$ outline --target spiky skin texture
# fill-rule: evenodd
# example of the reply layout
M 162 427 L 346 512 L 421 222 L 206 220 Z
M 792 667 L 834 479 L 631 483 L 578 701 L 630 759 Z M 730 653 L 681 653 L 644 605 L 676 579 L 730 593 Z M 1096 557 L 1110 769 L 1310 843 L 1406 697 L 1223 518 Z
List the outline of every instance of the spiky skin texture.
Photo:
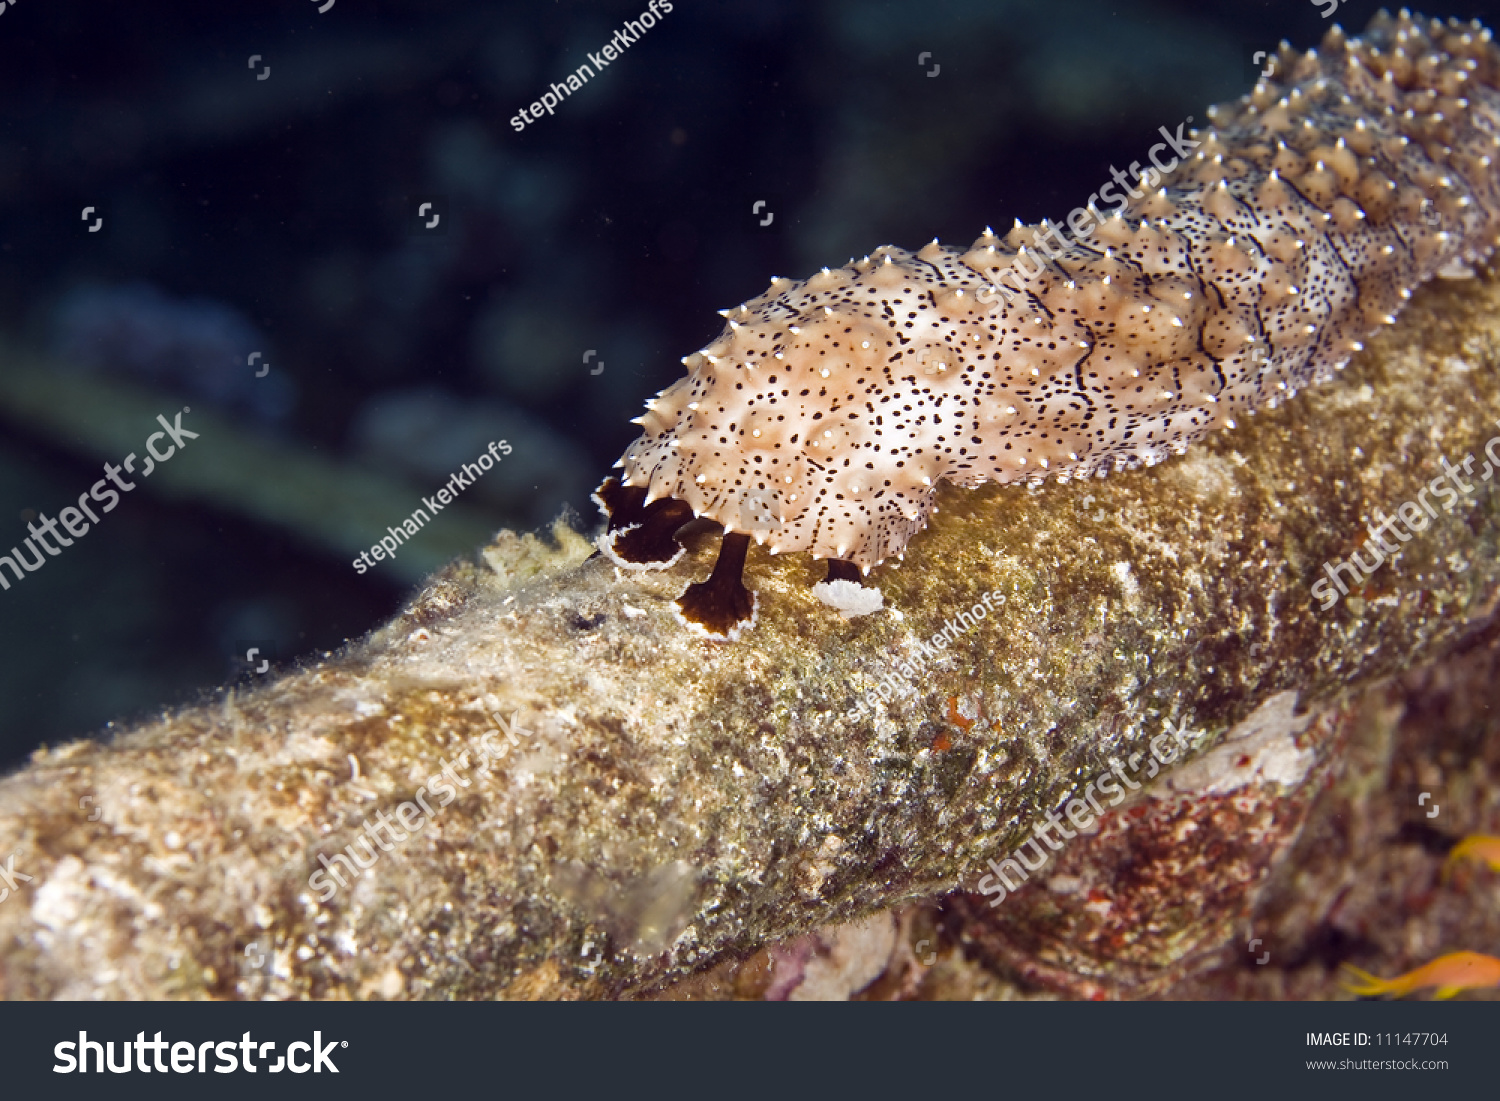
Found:
M 776 279 L 767 293 L 733 310 L 719 339 L 685 360 L 689 374 L 648 403 L 642 434 L 621 459 L 624 485 L 648 488 L 648 501 L 672 496 L 732 531 L 748 531 L 776 552 L 805 551 L 871 568 L 896 553 L 925 525 L 939 479 L 963 485 L 1080 477 L 1155 463 L 1244 412 L 1271 406 L 1339 369 L 1379 325 L 1393 319 L 1412 289 L 1439 273 L 1488 257 L 1500 236 L 1500 195 L 1492 162 L 1500 153 L 1500 53 L 1479 25 L 1429 22 L 1403 14 L 1377 16 L 1363 39 L 1348 40 L 1334 27 L 1318 50 L 1299 55 L 1283 45 L 1273 77 L 1236 103 L 1209 110 L 1212 128 L 1185 132 L 1196 144 L 1163 184 L 1150 176 L 1101 221 L 1080 219 L 1069 240 L 1054 226 L 1019 226 L 1002 240 L 987 232 L 966 251 L 931 244 L 915 254 L 891 247 L 803 282 Z

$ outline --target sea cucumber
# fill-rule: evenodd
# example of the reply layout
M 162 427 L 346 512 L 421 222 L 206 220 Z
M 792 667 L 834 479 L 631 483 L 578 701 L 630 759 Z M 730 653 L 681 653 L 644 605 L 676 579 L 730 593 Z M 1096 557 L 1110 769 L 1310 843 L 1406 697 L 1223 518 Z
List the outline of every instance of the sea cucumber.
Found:
M 1500 244 L 1500 191 L 1491 161 L 1500 143 L 1500 51 L 1480 24 L 1431 21 L 1404 12 L 1377 15 L 1361 40 L 1332 28 L 1319 48 L 1299 55 L 1283 42 L 1272 76 L 1235 103 L 1209 109 L 1210 127 L 1186 132 L 1185 159 L 1164 182 L 1141 173 L 1115 209 L 1068 220 L 1072 240 L 1050 224 L 1016 227 L 1002 240 L 988 230 L 966 251 L 932 243 L 914 254 L 892 247 L 802 282 L 776 278 L 767 293 L 731 311 L 721 337 L 684 360 L 688 374 L 648 403 L 642 430 L 595 496 L 610 521 L 598 547 L 619 566 L 663 569 L 683 553 L 675 533 L 695 517 L 708 517 L 726 530 L 714 574 L 677 601 L 682 620 L 711 637 L 732 638 L 755 620 L 757 602 L 740 577 L 751 536 L 775 553 L 802 551 L 830 560 L 828 577 L 855 580 L 903 548 L 925 526 L 940 479 L 964 486 L 1082 477 L 1153 464 L 1246 412 L 1272 406 L 1341 369 L 1378 325 L 1391 322 L 1414 287 L 1440 274 L 1463 274 Z

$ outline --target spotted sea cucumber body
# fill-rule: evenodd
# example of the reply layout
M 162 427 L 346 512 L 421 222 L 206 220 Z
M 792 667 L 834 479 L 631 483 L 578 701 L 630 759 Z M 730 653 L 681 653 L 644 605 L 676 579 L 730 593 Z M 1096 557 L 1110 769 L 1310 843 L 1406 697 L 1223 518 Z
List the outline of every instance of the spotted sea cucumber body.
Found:
M 686 361 L 689 374 L 649 403 L 641 435 L 621 459 L 623 486 L 646 488 L 648 502 L 670 496 L 735 532 L 748 532 L 777 552 L 805 551 L 869 569 L 902 549 L 926 523 L 938 480 L 966 485 L 1087 476 L 1159 461 L 1245 410 L 1271 406 L 1337 371 L 1377 326 L 1393 319 L 1412 288 L 1442 272 L 1488 257 L 1500 237 L 1500 53 L 1479 25 L 1429 22 L 1403 14 L 1377 17 L 1363 39 L 1346 40 L 1336 27 L 1318 50 L 1299 55 L 1283 45 L 1275 72 L 1242 100 L 1208 111 L 1212 127 L 1183 132 L 1184 159 L 1160 186 L 1145 187 L 1065 241 L 1054 226 L 1019 226 L 1002 240 L 987 232 L 966 251 L 932 244 L 913 254 L 886 246 L 859 262 L 800 281 L 776 280 L 767 293 L 732 311 L 722 336 Z M 996 282 L 1014 266 L 1022 273 L 1025 293 L 997 292 Z

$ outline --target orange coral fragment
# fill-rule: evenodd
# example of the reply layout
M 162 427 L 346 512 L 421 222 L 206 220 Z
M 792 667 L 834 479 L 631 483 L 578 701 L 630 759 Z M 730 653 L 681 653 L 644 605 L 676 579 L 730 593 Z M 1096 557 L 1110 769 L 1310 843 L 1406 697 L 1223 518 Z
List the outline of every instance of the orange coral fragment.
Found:
M 1343 965 L 1356 981 L 1342 984 L 1351 993 L 1362 996 L 1388 995 L 1402 997 L 1416 990 L 1434 986 L 1438 987 L 1435 998 L 1447 999 L 1462 991 L 1500 985 L 1500 959 L 1473 951 L 1461 951 L 1446 954 L 1420 967 L 1389 980 L 1382 979 L 1348 964 Z
M 974 725 L 975 720 L 971 720 L 964 717 L 957 711 L 957 697 L 949 697 L 947 716 L 948 720 L 957 726 L 965 733 Z

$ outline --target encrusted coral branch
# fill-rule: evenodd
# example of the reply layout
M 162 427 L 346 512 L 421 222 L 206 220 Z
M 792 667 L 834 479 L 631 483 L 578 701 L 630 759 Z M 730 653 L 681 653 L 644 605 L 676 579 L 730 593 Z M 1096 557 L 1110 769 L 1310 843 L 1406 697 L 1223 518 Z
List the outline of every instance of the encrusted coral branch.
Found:
M 1430 656 L 1492 616 L 1500 588 L 1500 506 L 1490 481 L 1402 547 L 1402 555 L 1325 614 L 1308 591 L 1324 563 L 1363 543 L 1374 512 L 1410 498 L 1451 458 L 1481 448 L 1500 412 L 1500 287 L 1481 279 L 1425 287 L 1401 320 L 1351 363 L 1342 386 L 1318 389 L 1162 467 L 1109 477 L 1087 501 L 1072 487 L 943 489 L 939 521 L 882 580 L 887 610 L 844 622 L 808 592 L 822 569 L 798 556 L 749 562 L 753 588 L 778 611 L 733 647 L 692 638 L 674 619 L 674 600 L 688 576 L 706 574 L 715 546 L 692 537 L 680 566 L 630 577 L 563 528 L 556 547 L 506 534 L 470 564 L 439 574 L 404 614 L 363 642 L 262 687 L 171 713 L 105 740 L 46 749 L 0 785 L 0 861 L 25 876 L 0 904 L 0 997 L 559 997 L 627 995 L 788 936 L 976 881 L 1111 761 L 1144 751 L 1170 718 L 1218 736 L 1283 691 L 1306 704 Z M 1006 600 L 909 681 L 910 693 L 856 708 L 886 670 L 989 590 Z M 325 901 L 309 878 L 352 845 L 375 862 Z M 400 810 L 426 788 L 421 826 Z M 524 737 L 485 739 L 501 718 Z M 954 698 L 970 728 L 946 720 Z

